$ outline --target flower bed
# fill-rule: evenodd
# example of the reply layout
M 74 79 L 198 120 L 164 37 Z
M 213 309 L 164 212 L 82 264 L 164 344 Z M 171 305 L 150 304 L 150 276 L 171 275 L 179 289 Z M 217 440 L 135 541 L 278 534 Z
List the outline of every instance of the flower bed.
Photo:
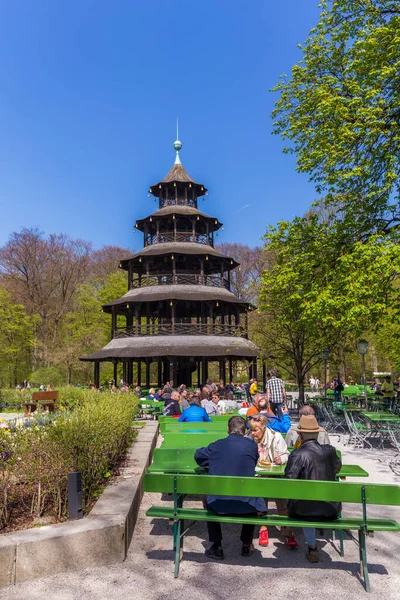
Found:
M 31 524 L 37 518 L 45 515 L 61 521 L 67 515 L 67 474 L 72 471 L 80 471 L 82 475 L 84 506 L 88 508 L 101 491 L 105 483 L 116 468 L 136 435 L 132 425 L 137 410 L 137 399 L 131 394 L 101 394 L 80 390 L 74 399 L 72 389 L 68 405 L 75 405 L 74 411 L 64 410 L 55 415 L 36 415 L 20 424 L 10 424 L 7 429 L 0 429 L 0 529 L 4 531 Z

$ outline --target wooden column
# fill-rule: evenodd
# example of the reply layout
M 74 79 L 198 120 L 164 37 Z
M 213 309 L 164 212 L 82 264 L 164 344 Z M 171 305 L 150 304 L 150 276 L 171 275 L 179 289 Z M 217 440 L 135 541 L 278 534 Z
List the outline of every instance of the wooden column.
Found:
M 157 367 L 158 387 L 161 388 L 162 384 L 162 359 L 159 358 L 157 362 Z
M 150 358 L 146 358 L 146 388 L 149 388 L 150 386 L 150 368 L 151 362 Z
M 99 388 L 100 384 L 100 361 L 96 360 L 95 362 L 94 360 L 94 385 L 97 387 L 95 388 Z
M 127 381 L 128 385 L 132 385 L 133 381 L 133 359 L 128 359 L 127 364 Z
M 171 329 L 172 335 L 175 335 L 175 304 L 173 303 L 171 307 L 170 305 L 171 311 Z
M 112 316 L 111 333 L 111 339 L 113 339 L 115 334 L 115 332 L 117 325 L 117 321 L 116 306 L 112 306 L 111 311 Z
M 141 361 L 142 360 L 138 359 L 137 364 L 137 382 L 138 386 L 141 386 Z
M 220 381 L 224 379 L 224 359 L 219 359 L 219 379 Z
M 118 384 L 117 380 L 118 374 L 118 360 L 114 360 L 113 363 L 114 371 L 113 376 L 115 385 L 117 386 Z
M 148 244 L 148 226 L 147 221 L 144 226 L 144 246 L 146 247 Z
M 256 380 L 257 378 L 257 358 L 254 358 L 253 361 L 253 376 Z
M 141 305 L 137 304 L 135 306 L 135 331 L 136 335 L 138 335 L 140 331 L 140 306 Z
M 204 284 L 204 259 L 201 258 L 200 261 L 200 284 Z
M 125 383 L 127 380 L 127 361 L 125 360 L 123 360 L 123 373 L 122 378 Z
M 230 358 L 228 359 L 229 369 L 229 383 L 233 383 L 233 371 L 232 358 Z
M 160 237 L 159 226 L 160 224 L 158 220 L 156 222 L 156 231 L 157 241 L 159 244 Z
M 200 387 L 201 383 L 201 361 L 199 360 L 197 360 L 197 387 Z
M 128 268 L 128 289 L 129 291 L 132 287 L 132 280 L 133 278 L 132 267 L 131 263 L 129 263 Z

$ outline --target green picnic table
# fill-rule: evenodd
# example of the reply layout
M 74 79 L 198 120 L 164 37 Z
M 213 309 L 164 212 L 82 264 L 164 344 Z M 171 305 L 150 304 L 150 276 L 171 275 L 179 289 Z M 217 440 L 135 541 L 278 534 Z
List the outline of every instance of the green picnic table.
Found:
M 195 448 L 165 448 L 161 447 L 154 450 L 153 463 L 148 467 L 148 472 L 183 473 L 203 473 L 206 471 L 198 466 L 194 459 Z M 256 466 L 256 474 L 259 476 L 274 477 L 283 477 L 286 465 L 271 465 L 269 466 Z M 338 477 L 368 477 L 369 473 L 357 465 L 342 465 L 341 471 L 339 472 Z M 340 451 L 337 452 L 341 456 Z

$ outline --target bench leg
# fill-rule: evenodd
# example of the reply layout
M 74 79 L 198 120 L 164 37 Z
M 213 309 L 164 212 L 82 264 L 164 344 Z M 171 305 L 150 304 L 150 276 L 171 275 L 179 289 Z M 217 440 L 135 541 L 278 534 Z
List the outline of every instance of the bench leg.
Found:
M 339 530 L 338 532 L 340 545 L 340 556 L 343 557 L 344 557 L 344 532 L 343 530 Z
M 364 532 L 360 530 L 359 533 L 359 542 L 360 564 L 360 572 L 361 576 L 364 580 L 365 588 L 367 592 L 370 592 L 369 578 L 367 561 L 366 546 L 366 537 Z
M 182 521 L 178 520 L 174 522 L 174 544 L 175 558 L 175 562 L 174 577 L 177 578 L 179 574 L 179 569 L 181 557 L 181 522 Z

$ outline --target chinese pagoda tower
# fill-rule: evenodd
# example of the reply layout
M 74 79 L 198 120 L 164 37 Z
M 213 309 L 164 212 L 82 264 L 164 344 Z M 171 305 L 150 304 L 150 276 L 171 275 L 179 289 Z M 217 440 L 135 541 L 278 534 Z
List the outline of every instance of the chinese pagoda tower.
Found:
M 136 254 L 121 261 L 119 267 L 127 272 L 128 290 L 126 294 L 103 307 L 103 311 L 112 315 L 111 341 L 102 349 L 81 359 L 94 362 L 94 381 L 97 388 L 100 383 L 100 362 L 111 361 L 114 365 L 114 378 L 117 382 L 118 365 L 122 363 L 124 380 L 129 384 L 162 385 L 169 380 L 175 387 L 181 384 L 191 385 L 204 383 L 208 377 L 209 362 L 219 362 L 219 378 L 225 382 L 233 378 L 232 361 L 249 361 L 251 375 L 256 376 L 256 358 L 259 350 L 248 338 L 248 313 L 253 307 L 232 293 L 230 281 L 231 271 L 239 266 L 235 260 L 218 252 L 214 246 L 214 235 L 222 226 L 218 219 L 205 214 L 198 209 L 198 198 L 208 194 L 205 186 L 193 180 L 184 169 L 180 159 L 181 142 L 177 139 L 174 144 L 176 154 L 175 163 L 164 179 L 149 188 L 149 193 L 159 200 L 159 210 L 137 221 L 135 227 L 144 235 L 144 247 Z M 117 327 L 117 316 L 123 316 L 127 326 Z M 134 362 L 137 375 L 133 382 Z

